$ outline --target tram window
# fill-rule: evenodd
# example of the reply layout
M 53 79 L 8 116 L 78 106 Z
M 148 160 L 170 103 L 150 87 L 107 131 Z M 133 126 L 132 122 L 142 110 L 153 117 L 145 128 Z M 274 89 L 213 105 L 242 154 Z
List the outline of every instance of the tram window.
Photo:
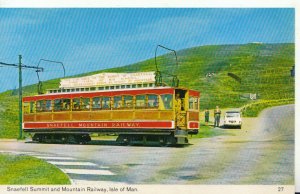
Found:
M 85 88 L 85 91 L 89 91 L 89 88 Z
M 70 89 L 65 90 L 68 92 L 70 92 Z
M 193 102 L 194 102 L 194 98 L 193 97 L 189 97 L 189 109 L 194 109 Z
M 107 86 L 106 85 L 105 90 L 109 90 L 109 86 Z
M 44 109 L 44 100 L 39 100 L 38 102 L 37 100 L 36 107 L 37 112 L 42 112 Z
M 147 84 L 143 84 L 143 87 L 147 87 Z
M 158 107 L 158 96 L 156 95 L 148 95 L 148 107 Z
M 99 97 L 94 97 L 92 100 L 92 108 L 96 110 L 101 108 L 101 98 Z
M 116 89 L 120 89 L 120 86 L 116 86 Z
M 199 109 L 198 105 L 199 106 L 198 102 L 198 98 L 194 97 L 190 97 L 189 100 L 189 109 L 199 110 L 197 109 Z
M 194 104 L 195 108 L 194 106 L 195 110 L 197 110 L 199 109 L 198 101 L 198 98 L 194 98 Z
M 62 104 L 62 110 L 70 110 L 70 104 L 71 100 L 69 99 L 63 99 L 62 102 L 63 106 Z
M 114 89 L 114 86 L 110 86 L 110 89 Z
M 54 111 L 61 111 L 62 109 L 62 99 L 55 99 L 54 102 Z
M 57 90 L 53 90 L 53 93 L 57 93 Z
M 132 88 L 136 88 L 136 86 L 138 85 L 134 84 L 133 83 Z
M 124 89 L 125 87 L 125 85 L 121 85 L 121 88 Z
M 30 113 L 34 113 L 35 111 L 34 101 L 31 101 L 30 104 Z
M 71 92 L 75 92 L 75 89 L 71 89 Z
M 137 95 L 136 98 L 136 108 L 142 108 L 146 107 L 146 96 L 144 95 Z
M 84 91 L 84 88 L 80 88 L 80 91 Z
M 80 89 L 78 88 L 76 88 L 76 91 L 80 91 Z
M 153 83 L 151 83 L 150 82 L 149 87 L 153 87 Z
M 82 101 L 81 106 L 81 110 L 90 110 L 90 98 L 81 98 Z
M 122 108 L 122 97 L 120 96 L 115 96 L 114 99 L 114 108 Z
M 98 87 L 98 90 L 104 90 L 104 87 Z
M 73 101 L 73 109 L 71 110 L 76 110 L 74 111 L 79 110 L 80 110 L 80 98 L 74 98 Z
M 46 100 L 45 109 L 45 111 L 52 111 L 52 105 L 51 100 Z
M 23 108 L 24 114 L 26 114 L 30 113 L 29 107 L 30 109 L 29 104 L 28 102 L 24 102 L 23 104 Z
M 110 109 L 110 105 L 111 107 L 110 102 L 110 97 L 103 97 L 102 100 L 101 105 L 103 110 L 104 109 Z
M 139 84 L 137 85 L 139 89 L 140 88 L 142 87 L 142 84 Z
M 58 91 L 57 89 L 57 93 L 61 93 L 61 92 L 60 88 Z
M 124 96 L 124 107 L 127 108 L 133 108 L 133 97 L 131 96 Z
M 126 88 L 130 88 L 130 85 L 126 85 Z
M 62 89 L 62 92 L 66 92 L 66 89 Z
M 91 87 L 90 90 L 91 91 L 95 91 L 97 89 L 95 87 Z
M 165 109 L 167 110 L 172 109 L 173 105 L 173 96 L 171 94 L 167 94 L 165 95 L 161 95 L 161 98 L 163 102 L 164 106 Z

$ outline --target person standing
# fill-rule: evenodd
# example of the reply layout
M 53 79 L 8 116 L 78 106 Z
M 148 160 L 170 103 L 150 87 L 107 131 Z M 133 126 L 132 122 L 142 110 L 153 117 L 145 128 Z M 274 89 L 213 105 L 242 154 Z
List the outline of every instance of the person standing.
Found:
M 206 107 L 205 114 L 205 121 L 206 125 L 208 125 L 209 119 L 209 111 Z
M 180 121 L 180 115 L 182 104 L 181 97 L 180 99 L 180 95 L 178 92 L 175 97 L 175 105 L 174 103 L 175 107 L 175 111 L 176 119 L 175 118 L 176 124 L 175 123 L 176 127 L 179 125 Z
M 214 123 L 214 127 L 219 127 L 220 119 L 221 115 L 221 111 L 217 105 L 216 108 L 214 111 L 214 119 L 215 117 Z

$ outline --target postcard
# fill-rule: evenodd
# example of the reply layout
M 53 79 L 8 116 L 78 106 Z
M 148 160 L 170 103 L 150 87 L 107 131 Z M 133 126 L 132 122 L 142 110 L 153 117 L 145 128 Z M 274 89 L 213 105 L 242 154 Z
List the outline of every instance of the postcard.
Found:
M 90 6 L 32 6 L 18 7 L 3 3 L 0 9 L 0 71 L 1 78 L 0 91 L 0 193 L 204 193 L 295 193 L 299 188 L 296 171 L 299 167 L 296 140 L 297 116 L 296 95 L 296 6 L 291 4 L 275 7 L 271 5 L 242 7 L 234 6 L 228 7 L 202 6 L 198 3 L 193 7 L 174 3 L 175 6 L 156 4 L 152 6 L 119 6 L 114 4 Z

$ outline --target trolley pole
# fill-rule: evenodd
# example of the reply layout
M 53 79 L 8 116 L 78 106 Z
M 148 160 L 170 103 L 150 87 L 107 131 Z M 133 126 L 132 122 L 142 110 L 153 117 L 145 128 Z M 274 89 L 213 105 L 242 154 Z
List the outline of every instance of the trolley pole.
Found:
M 22 119 L 23 121 L 22 116 L 22 55 L 19 55 L 19 139 L 22 139 Z

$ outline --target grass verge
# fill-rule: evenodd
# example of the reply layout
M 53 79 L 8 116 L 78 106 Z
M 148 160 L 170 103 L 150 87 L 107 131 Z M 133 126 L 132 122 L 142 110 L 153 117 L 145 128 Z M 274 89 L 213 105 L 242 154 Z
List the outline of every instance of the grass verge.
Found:
M 4 154 L 0 154 L 0 184 L 9 185 L 39 185 L 66 184 L 70 184 L 70 181 L 66 174 L 65 174 L 53 165 L 47 163 L 42 160 L 33 157 L 27 156 L 21 156 Z
M 257 102 L 249 104 L 241 108 L 242 113 L 243 117 L 257 117 L 260 112 L 264 109 L 270 107 L 276 106 L 289 104 L 293 104 L 295 103 L 295 99 L 293 98 L 287 98 L 289 99 L 271 100 L 264 100 Z
M 214 128 L 210 125 L 205 125 L 204 123 L 200 123 L 200 128 L 198 134 L 189 136 L 189 138 L 206 138 L 218 136 L 227 135 L 234 135 L 232 134 L 227 131 L 222 129 L 218 129 Z

